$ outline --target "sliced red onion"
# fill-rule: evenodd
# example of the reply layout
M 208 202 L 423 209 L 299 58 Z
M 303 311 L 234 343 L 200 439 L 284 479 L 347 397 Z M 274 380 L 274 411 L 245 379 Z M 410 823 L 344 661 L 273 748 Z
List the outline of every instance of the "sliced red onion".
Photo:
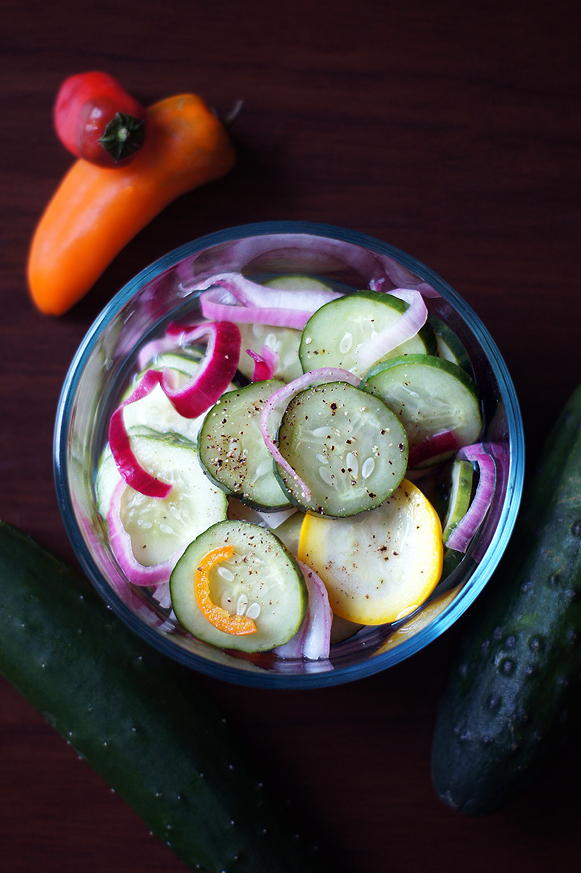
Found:
M 318 575 L 303 562 L 299 561 L 299 565 L 303 573 L 308 594 L 308 604 L 305 616 L 297 634 L 283 646 L 278 647 L 273 651 L 281 658 L 303 658 L 314 661 L 328 658 L 330 653 L 330 638 L 333 615 L 330 605 L 326 587 Z
M 173 556 L 165 562 L 150 566 L 145 566 L 138 562 L 133 552 L 131 538 L 123 525 L 120 514 L 121 496 L 127 484 L 121 479 L 113 492 L 107 516 L 108 536 L 111 548 L 128 580 L 134 584 L 142 586 L 158 585 L 168 580 L 177 558 Z
M 457 457 L 478 464 L 479 476 L 475 494 L 468 510 L 451 534 L 446 544 L 448 548 L 456 551 L 465 552 L 476 531 L 482 522 L 491 504 L 495 490 L 496 480 L 496 462 L 483 443 L 462 447 L 458 452 Z
M 225 302 L 221 293 L 214 288 L 201 295 L 200 302 L 203 316 L 212 320 L 228 321 L 239 324 L 249 324 L 260 323 L 280 327 L 287 327 L 302 330 L 310 317 L 311 313 L 298 310 L 268 308 L 264 307 L 246 306 L 235 301 L 231 303 Z
M 309 600 L 306 624 L 302 647 L 303 656 L 309 660 L 316 660 L 328 658 L 330 653 L 330 638 L 333 615 L 329 602 L 327 589 L 318 575 L 304 563 L 299 561 L 306 582 L 309 595 Z
M 159 384 L 178 413 L 186 418 L 196 418 L 206 412 L 221 396 L 228 387 L 237 369 L 240 353 L 241 339 L 238 327 L 228 322 L 218 322 L 186 327 L 175 327 L 169 334 L 179 335 L 184 343 L 204 339 L 208 341 L 206 351 L 194 375 L 180 389 L 174 389 L 171 384 L 168 370 L 148 370 L 129 397 L 113 412 L 109 425 L 109 443 L 119 471 L 127 484 L 146 496 L 164 498 L 171 492 L 171 486 L 154 477 L 143 468 L 134 454 L 123 416 L 124 407 L 144 397 Z
M 446 431 L 432 436 L 410 449 L 408 463 L 409 467 L 413 468 L 419 465 L 436 458 L 454 453 L 460 448 L 460 443 L 456 435 L 453 431 Z
M 354 353 L 358 373 L 362 375 L 375 363 L 401 344 L 414 337 L 426 322 L 428 315 L 427 307 L 420 292 L 412 289 L 396 289 L 387 293 L 402 300 L 408 304 L 406 310 L 391 324 L 381 330 L 358 348 Z
M 260 323 L 302 330 L 312 314 L 325 303 L 343 295 L 338 291 L 320 289 L 288 290 L 271 288 L 247 279 L 239 272 L 228 272 L 214 275 L 193 286 L 192 290 L 206 291 L 199 299 L 203 315 L 208 318 L 232 321 L 238 323 Z
M 416 286 L 415 290 L 417 290 L 421 293 L 424 298 L 437 298 L 441 297 L 441 294 L 429 284 L 422 281 L 420 284 Z
M 159 604 L 164 609 L 170 610 L 170 618 L 175 619 L 175 614 L 171 608 L 172 604 L 169 580 L 158 585 L 152 596 Z M 174 630 L 174 625 L 171 623 L 167 630 Z
M 148 370 L 129 397 L 114 411 L 110 419 L 108 437 L 111 450 L 123 482 L 146 496 L 164 498 L 168 496 L 172 486 L 158 479 L 143 468 L 133 451 L 130 438 L 124 422 L 123 411 L 126 406 L 146 396 L 162 381 L 162 371 Z
M 149 342 L 140 350 L 137 361 L 137 366 L 140 371 L 145 369 L 154 361 L 156 357 L 168 351 L 174 351 L 176 345 L 173 339 L 166 334 L 163 337 L 157 338 Z
M 180 341 L 183 345 L 199 340 L 207 340 L 206 351 L 194 375 L 180 389 L 173 389 L 169 382 L 168 371 L 162 371 L 161 385 L 165 393 L 178 413 L 187 418 L 195 418 L 207 411 L 228 388 L 238 366 L 241 341 L 240 332 L 237 326 L 229 322 L 211 322 L 188 328 L 182 328 L 180 332 Z
M 199 258 L 204 262 L 198 264 L 195 257 L 187 259 L 178 268 L 182 277 L 181 293 L 187 295 L 204 280 L 211 280 L 216 270 L 227 271 L 241 271 L 250 266 L 253 271 L 266 273 L 279 268 L 281 262 L 289 262 L 289 252 L 293 261 L 292 271 L 323 275 L 332 275 L 356 287 L 370 287 L 370 281 L 388 278 L 393 287 L 409 287 L 421 290 L 424 296 L 439 296 L 433 288 L 394 259 L 349 242 L 308 233 L 285 234 L 281 233 L 247 237 L 217 248 L 213 264 L 205 251 Z
M 379 278 L 372 278 L 369 283 L 369 288 L 373 291 L 383 291 L 385 283 L 388 279 L 384 276 Z
M 497 487 L 501 486 L 506 479 L 508 474 L 508 469 L 510 462 L 510 453 L 507 443 L 490 442 L 492 443 L 486 443 L 486 449 L 494 458 L 496 465 L 496 475 Z M 489 543 L 483 539 L 479 540 L 471 554 L 471 556 L 475 562 L 479 562 L 487 550 Z M 497 517 L 500 512 L 500 507 L 498 505 L 495 510 Z
M 390 278 L 396 287 L 400 287 L 403 283 L 397 280 L 405 279 L 405 287 L 419 291 L 423 297 L 432 298 L 436 298 L 441 296 L 432 286 L 427 283 L 420 281 L 416 284 L 413 280 L 419 278 L 414 276 L 406 270 L 387 270 Z M 369 289 L 382 291 L 386 281 L 385 277 L 373 278 L 369 283 Z
M 267 273 L 279 269 L 281 262 L 288 263 L 292 257 L 291 272 L 344 277 L 348 267 L 358 275 L 350 283 L 363 287 L 371 276 L 386 274 L 385 262 L 391 259 L 370 251 L 359 245 L 306 232 L 292 234 L 270 234 L 247 237 L 216 248 L 215 264 L 209 263 L 208 252 L 202 253 L 203 263 L 199 265 L 192 258 L 187 265 L 196 276 L 188 280 L 183 272 L 182 292 L 187 293 L 203 280 L 212 278 L 216 270 L 241 271 L 250 265 L 253 271 Z
M 305 614 L 303 621 L 295 635 L 288 641 L 284 644 L 273 649 L 273 653 L 282 658 L 287 659 L 298 659 L 303 657 L 303 642 L 306 632 L 307 614 Z
M 218 286 L 229 291 L 238 302 L 246 306 L 253 306 L 261 308 L 299 310 L 311 313 L 327 302 L 341 296 L 341 293 L 328 289 L 315 290 L 311 289 L 297 290 L 280 289 L 268 287 L 248 279 L 238 272 L 219 273 L 195 286 L 193 290 L 205 290 L 212 287 Z
M 261 414 L 261 431 L 265 443 L 275 461 L 294 479 L 301 490 L 306 501 L 310 500 L 311 492 L 306 484 L 282 455 L 275 443 L 271 433 L 276 431 L 282 417 L 282 412 L 276 427 L 271 427 L 271 419 L 277 408 L 284 410 L 294 395 L 316 382 L 343 381 L 356 386 L 360 384 L 360 379 L 352 373 L 344 369 L 328 367 L 313 370 L 290 382 L 272 394 L 263 406 Z
M 260 354 L 250 349 L 246 349 L 246 353 L 255 361 L 255 365 L 253 371 L 252 381 L 254 382 L 272 379 L 278 366 L 279 360 L 278 354 L 267 345 L 262 344 Z
M 137 364 L 139 370 L 144 370 L 159 356 L 167 352 L 175 352 L 181 345 L 182 349 L 186 344 L 184 340 L 188 330 L 192 330 L 199 325 L 194 325 L 186 327 L 171 322 L 167 327 L 163 336 L 155 338 L 142 347 L 138 355 Z

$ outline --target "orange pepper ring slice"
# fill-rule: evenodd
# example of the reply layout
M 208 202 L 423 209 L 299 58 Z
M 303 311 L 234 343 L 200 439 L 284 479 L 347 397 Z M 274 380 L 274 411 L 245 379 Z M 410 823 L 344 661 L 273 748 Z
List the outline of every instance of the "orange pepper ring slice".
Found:
M 207 553 L 200 562 L 196 570 L 194 580 L 194 590 L 196 602 L 204 617 L 216 628 L 231 635 L 246 635 L 258 631 L 255 622 L 246 616 L 231 613 L 216 604 L 211 600 L 209 586 L 210 581 L 209 577 L 210 571 L 216 564 L 227 559 L 235 552 L 231 545 L 226 545 L 215 549 Z

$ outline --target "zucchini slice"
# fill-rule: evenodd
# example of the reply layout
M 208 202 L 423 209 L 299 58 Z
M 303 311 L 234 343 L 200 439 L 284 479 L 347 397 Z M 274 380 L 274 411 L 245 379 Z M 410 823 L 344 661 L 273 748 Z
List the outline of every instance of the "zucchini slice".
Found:
M 320 307 L 309 320 L 304 328 L 299 353 L 303 371 L 307 372 L 320 367 L 336 367 L 348 370 L 361 377 L 363 373 L 358 371 L 357 349 L 373 336 L 396 321 L 409 305 L 398 298 L 385 293 L 373 291 L 360 291 L 331 301 Z M 438 354 L 433 330 L 426 324 L 417 335 L 391 351 L 384 359 L 395 357 L 402 354 Z
M 404 429 L 395 414 L 379 399 L 345 382 L 329 382 L 307 388 L 295 395 L 289 403 L 282 418 L 277 437 L 278 447 L 282 455 L 310 490 L 310 495 L 305 495 L 301 483 L 278 464 L 276 468 L 281 482 L 291 501 L 304 509 L 333 517 L 351 516 L 378 506 L 395 490 L 405 475 L 407 463 L 407 439 Z
M 417 612 L 390 634 L 386 640 L 378 649 L 376 653 L 378 655 L 395 648 L 406 640 L 414 636 L 436 619 L 453 601 L 461 588 L 454 588 L 444 592 L 440 593 L 427 603 Z
M 150 393 L 125 407 L 123 413 L 126 429 L 144 425 L 161 433 L 177 433 L 195 443 L 204 418 L 204 414 L 193 419 L 186 418 L 178 413 L 160 385 L 156 385 Z M 173 353 L 163 353 L 147 369 L 168 370 L 175 388 L 182 387 L 195 373 L 199 366 L 201 355 L 197 356 Z M 146 370 L 138 373 L 131 387 L 126 393 L 124 399 L 130 395 L 145 374 Z
M 140 461 L 148 471 L 171 483 L 172 489 L 168 497 L 162 499 L 145 496 L 127 485 L 121 496 L 120 517 L 124 528 L 130 536 L 134 556 L 144 567 L 165 562 L 179 550 L 183 551 L 194 538 L 211 524 L 226 518 L 228 507 L 226 494 L 207 479 L 201 466 L 196 446 L 174 434 L 161 434 L 130 431 L 133 448 Z M 121 479 L 110 450 L 105 454 L 97 475 L 98 506 L 102 515 L 106 519 L 113 491 Z
M 170 580 L 170 586 L 173 608 L 180 623 L 197 638 L 221 648 L 252 652 L 265 651 L 284 644 L 295 635 L 303 619 L 307 603 L 307 593 L 302 573 L 295 559 L 277 537 L 271 531 L 249 522 L 234 520 L 227 520 L 212 526 L 191 543 L 173 570 Z M 195 593 L 195 574 L 203 559 L 214 550 L 225 546 L 233 549 L 231 556 L 213 566 L 209 573 L 209 595 L 213 604 L 232 615 L 246 616 L 254 621 L 256 628 L 254 632 L 242 635 L 235 635 L 225 631 L 211 622 L 201 607 Z
M 226 393 L 208 412 L 199 436 L 200 459 L 209 477 L 227 493 L 257 508 L 274 510 L 289 507 L 289 500 L 282 490 L 274 472 L 274 462 L 262 436 L 260 420 L 262 408 L 270 396 L 285 384 L 277 380 L 265 380 L 250 384 L 243 388 Z
M 476 442 L 482 430 L 482 419 L 479 394 L 476 384 L 462 368 L 451 362 L 432 355 L 405 355 L 377 364 L 367 374 L 361 384 L 362 389 L 382 399 L 385 404 L 396 413 L 404 426 L 409 440 L 410 453 L 424 442 L 440 434 L 453 433 L 458 447 Z M 453 452 L 437 455 L 438 461 L 450 456 Z

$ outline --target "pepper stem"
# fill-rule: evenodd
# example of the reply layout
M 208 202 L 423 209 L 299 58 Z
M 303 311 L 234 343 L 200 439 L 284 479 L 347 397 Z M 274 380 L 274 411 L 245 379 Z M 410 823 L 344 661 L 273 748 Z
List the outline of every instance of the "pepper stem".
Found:
M 130 115 L 118 112 L 107 126 L 103 135 L 98 141 L 117 163 L 131 156 L 142 147 L 145 136 L 145 121 Z

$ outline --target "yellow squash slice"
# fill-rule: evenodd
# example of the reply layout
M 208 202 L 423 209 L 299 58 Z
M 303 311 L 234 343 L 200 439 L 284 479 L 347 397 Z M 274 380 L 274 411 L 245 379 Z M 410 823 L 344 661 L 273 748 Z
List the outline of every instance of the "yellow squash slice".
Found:
M 434 589 L 441 576 L 443 556 L 442 531 L 438 515 L 423 493 L 409 481 L 405 480 L 379 508 L 346 518 L 332 519 L 309 513 L 304 518 L 300 533 L 298 557 L 320 576 L 327 588 L 331 607 L 335 614 L 347 620 L 367 625 L 391 623 L 408 615 L 424 602 Z

